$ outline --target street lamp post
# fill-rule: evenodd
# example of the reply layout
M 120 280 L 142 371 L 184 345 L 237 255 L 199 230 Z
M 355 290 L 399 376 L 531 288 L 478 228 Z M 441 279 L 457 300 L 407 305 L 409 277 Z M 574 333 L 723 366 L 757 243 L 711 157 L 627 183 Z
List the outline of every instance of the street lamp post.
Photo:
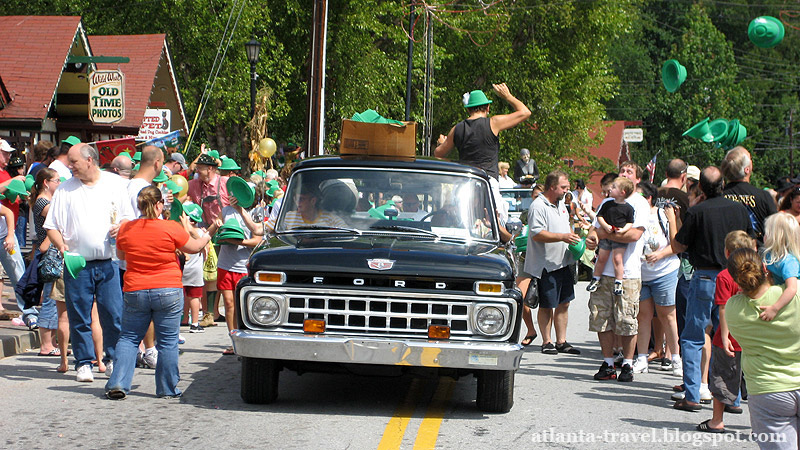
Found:
M 247 57 L 250 64 L 250 118 L 254 115 L 256 92 L 256 80 L 257 76 L 256 71 L 256 65 L 259 59 L 260 43 L 254 39 L 252 39 L 244 45 L 245 46 Z

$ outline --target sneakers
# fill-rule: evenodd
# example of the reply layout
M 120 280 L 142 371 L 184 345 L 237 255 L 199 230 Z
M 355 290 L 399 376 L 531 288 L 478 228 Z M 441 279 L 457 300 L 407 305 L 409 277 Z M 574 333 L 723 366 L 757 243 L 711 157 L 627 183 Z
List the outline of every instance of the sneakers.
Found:
M 204 327 L 198 324 L 198 325 L 191 324 L 189 331 L 191 333 L 203 333 L 204 331 Z
M 108 399 L 113 400 L 123 400 L 127 397 L 126 396 L 125 392 L 120 389 L 112 389 L 108 391 L 105 394 Z
M 114 366 L 113 361 L 110 361 L 106 363 L 106 369 L 105 373 L 109 379 L 111 376 L 113 372 Z
M 673 364 L 671 360 L 667 358 L 662 358 L 659 364 L 659 369 L 663 371 L 668 371 L 672 370 L 672 368 Z
M 613 367 L 609 366 L 609 364 L 604 361 L 599 370 L 594 376 L 594 380 L 611 380 L 617 378 L 616 371 Z
M 672 372 L 673 376 L 679 377 L 683 377 L 682 359 L 677 359 L 673 361 L 672 362 Z
M 624 292 L 623 289 L 623 284 L 622 280 L 615 280 L 614 283 L 614 287 L 613 294 L 616 296 L 622 296 Z
M 648 373 L 649 371 L 648 363 L 646 359 L 637 358 L 634 362 L 632 369 L 633 373 Z
M 186 341 L 183 335 L 179 334 L 178 339 L 178 344 L 180 345 L 185 344 Z
M 713 395 L 707 387 L 705 388 L 701 387 L 700 392 L 700 403 L 707 404 L 711 403 L 713 399 Z M 671 396 L 672 399 L 678 401 L 685 399 L 685 392 L 677 392 Z
M 38 324 L 38 320 L 36 316 L 30 315 L 24 321 L 25 325 L 27 325 L 30 331 L 36 330 L 39 328 Z
M 86 364 L 78 367 L 77 372 L 76 381 L 81 382 L 93 382 L 94 379 L 92 371 L 92 364 Z
M 629 364 L 624 364 L 618 377 L 617 378 L 617 382 L 632 382 L 634 377 L 633 376 L 633 370 Z
M 145 368 L 155 369 L 157 365 L 157 360 L 158 354 L 157 350 L 154 349 L 150 350 L 144 352 L 142 360 Z
M 138 351 L 137 353 L 136 364 L 136 368 L 143 368 L 145 367 L 144 358 L 144 352 Z
M 600 281 L 599 278 L 593 278 L 589 283 L 585 289 L 589 292 L 595 292 L 597 289 Z

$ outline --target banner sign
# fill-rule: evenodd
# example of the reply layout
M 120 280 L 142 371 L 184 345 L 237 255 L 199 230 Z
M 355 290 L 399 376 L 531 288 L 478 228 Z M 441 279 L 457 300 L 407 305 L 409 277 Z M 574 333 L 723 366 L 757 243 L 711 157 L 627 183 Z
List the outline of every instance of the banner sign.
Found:
M 150 145 L 158 147 L 170 153 L 175 152 L 182 152 L 181 148 L 180 130 L 176 130 L 164 136 L 146 141 L 143 145 Z
M 124 119 L 125 112 L 124 101 L 124 77 L 121 71 L 117 70 L 113 71 L 102 71 L 98 70 L 93 72 L 89 76 L 89 118 L 93 123 L 106 124 L 110 124 L 119 122 Z
M 99 151 L 101 168 L 106 164 L 110 164 L 112 160 L 122 152 L 127 151 L 132 157 L 136 151 L 135 139 L 132 137 L 126 138 L 94 142 Z
M 147 108 L 145 112 L 144 118 L 137 137 L 138 140 L 148 140 L 160 137 L 169 134 L 170 130 L 171 110 L 167 109 L 151 109 Z

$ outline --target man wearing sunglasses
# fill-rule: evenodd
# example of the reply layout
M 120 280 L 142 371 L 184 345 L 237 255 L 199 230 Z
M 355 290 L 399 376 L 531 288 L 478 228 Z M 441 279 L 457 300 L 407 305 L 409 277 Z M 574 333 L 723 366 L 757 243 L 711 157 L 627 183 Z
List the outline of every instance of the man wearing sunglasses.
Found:
M 211 156 L 204 153 L 199 156 L 196 163 L 197 178 L 189 181 L 188 195 L 193 202 L 201 206 L 203 210 L 203 222 L 206 224 L 212 224 L 219 216 L 223 207 L 229 205 L 226 183 L 226 178 L 219 175 L 217 170 L 218 164 L 216 160 Z

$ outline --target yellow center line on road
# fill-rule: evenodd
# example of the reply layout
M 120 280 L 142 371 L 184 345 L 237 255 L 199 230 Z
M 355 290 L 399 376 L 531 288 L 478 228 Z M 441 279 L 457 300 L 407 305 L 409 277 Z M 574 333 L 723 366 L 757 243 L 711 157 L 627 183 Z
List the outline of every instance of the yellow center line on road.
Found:
M 435 447 L 446 406 L 452 394 L 455 383 L 455 380 L 449 377 L 440 377 L 433 399 L 427 410 L 423 420 L 418 431 L 414 446 L 414 450 L 433 450 Z
M 420 390 L 420 379 L 414 378 L 411 382 L 409 389 L 403 401 L 397 408 L 393 416 L 389 421 L 386 427 L 382 438 L 378 446 L 378 450 L 390 450 L 399 449 L 406 429 L 415 409 Z

